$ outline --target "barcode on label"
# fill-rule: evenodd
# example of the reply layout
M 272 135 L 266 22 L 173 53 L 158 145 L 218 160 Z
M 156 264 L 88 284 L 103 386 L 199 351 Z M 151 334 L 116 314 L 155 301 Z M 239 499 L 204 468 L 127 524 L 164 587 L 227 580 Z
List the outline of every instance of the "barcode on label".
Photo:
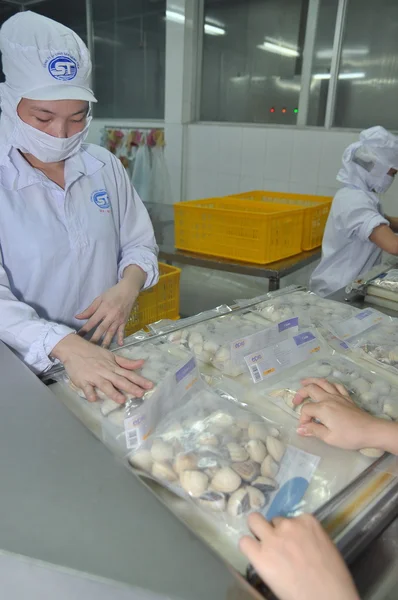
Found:
M 260 371 L 257 365 L 254 365 L 250 367 L 250 368 L 253 380 L 254 380 L 255 384 L 263 379 Z
M 127 448 L 131 449 L 135 449 L 138 445 L 138 440 L 137 431 L 135 430 L 127 430 L 126 432 L 125 430 L 126 438 L 126 442 Z

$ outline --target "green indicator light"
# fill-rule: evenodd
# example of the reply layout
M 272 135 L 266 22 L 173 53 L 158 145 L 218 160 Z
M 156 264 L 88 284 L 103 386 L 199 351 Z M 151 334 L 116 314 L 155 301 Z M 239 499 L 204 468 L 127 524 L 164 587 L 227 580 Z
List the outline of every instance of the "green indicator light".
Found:
M 293 110 L 294 114 L 298 114 L 298 108 L 296 108 Z

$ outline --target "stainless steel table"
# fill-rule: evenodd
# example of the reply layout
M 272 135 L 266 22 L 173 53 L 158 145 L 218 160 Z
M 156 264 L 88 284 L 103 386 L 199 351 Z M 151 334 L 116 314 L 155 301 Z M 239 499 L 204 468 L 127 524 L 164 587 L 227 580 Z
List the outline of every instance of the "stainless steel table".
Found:
M 143 484 L 115 459 L 25 366 L 0 342 L 1 419 L 0 423 L 0 571 L 2 598 L 46 598 L 103 599 L 172 600 L 192 600 L 237 598 L 247 600 L 258 595 L 167 510 Z M 49 593 L 57 582 L 57 594 Z
M 293 273 L 314 262 L 322 256 L 320 248 L 307 252 L 303 252 L 296 256 L 281 260 L 268 265 L 260 265 L 192 253 L 176 249 L 174 245 L 174 215 L 173 206 L 168 205 L 146 204 L 149 213 L 154 227 L 156 237 L 159 247 L 159 258 L 167 263 L 185 264 L 193 266 L 264 278 L 269 280 L 269 291 L 279 290 L 281 278 Z

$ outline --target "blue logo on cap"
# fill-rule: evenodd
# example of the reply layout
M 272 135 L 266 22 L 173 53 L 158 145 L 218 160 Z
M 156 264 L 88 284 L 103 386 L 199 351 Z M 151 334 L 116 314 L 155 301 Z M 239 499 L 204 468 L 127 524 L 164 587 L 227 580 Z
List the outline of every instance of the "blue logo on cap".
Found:
M 106 209 L 110 208 L 110 204 L 108 196 L 107 191 L 103 189 L 103 190 L 96 191 L 92 193 L 91 197 L 91 201 L 95 203 L 100 209 Z
M 68 56 L 64 55 L 59 55 L 48 62 L 48 70 L 52 77 L 58 80 L 63 81 L 68 81 L 73 79 L 76 77 L 78 68 L 77 62 L 72 58 Z

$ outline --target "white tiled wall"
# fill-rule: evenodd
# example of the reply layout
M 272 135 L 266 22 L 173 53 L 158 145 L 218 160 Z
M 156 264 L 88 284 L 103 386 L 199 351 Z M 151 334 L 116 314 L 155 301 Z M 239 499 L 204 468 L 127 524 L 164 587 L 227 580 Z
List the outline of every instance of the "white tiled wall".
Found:
M 345 148 L 357 139 L 358 134 L 354 132 L 315 130 L 307 130 L 214 124 L 192 124 L 187 127 L 187 138 L 185 151 L 186 169 L 185 185 L 183 185 L 183 199 L 195 199 L 257 189 L 324 195 L 334 195 L 339 186 L 336 176 L 341 164 L 341 157 Z M 384 199 L 385 210 L 392 214 L 398 214 L 398 193 L 393 186 Z M 172 149 L 168 149 L 172 156 Z

